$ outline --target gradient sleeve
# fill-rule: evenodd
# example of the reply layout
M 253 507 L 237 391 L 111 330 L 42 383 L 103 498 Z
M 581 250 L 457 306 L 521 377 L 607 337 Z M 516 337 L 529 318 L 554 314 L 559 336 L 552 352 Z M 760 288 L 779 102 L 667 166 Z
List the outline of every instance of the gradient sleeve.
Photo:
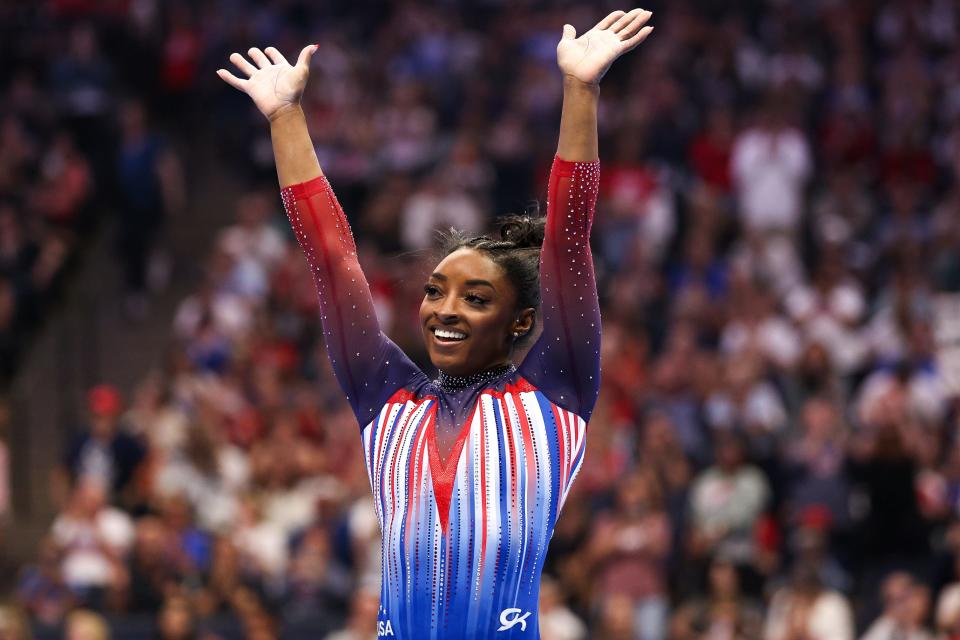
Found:
M 588 420 L 598 396 L 600 376 L 600 346 L 601 324 L 593 261 L 589 239 L 599 186 L 599 162 L 569 162 L 556 157 L 553 164 L 548 187 L 547 220 L 540 267 L 542 333 L 520 366 L 521 374 L 536 385 L 551 401 Z
M 321 176 L 307 182 L 284 188 L 281 193 L 285 209 L 298 241 L 307 258 L 317 288 L 324 336 L 328 354 L 336 377 L 361 427 L 369 423 L 395 391 L 410 384 L 417 375 L 423 375 L 412 361 L 380 329 L 368 283 L 360 267 L 356 246 L 347 220 L 326 178 Z

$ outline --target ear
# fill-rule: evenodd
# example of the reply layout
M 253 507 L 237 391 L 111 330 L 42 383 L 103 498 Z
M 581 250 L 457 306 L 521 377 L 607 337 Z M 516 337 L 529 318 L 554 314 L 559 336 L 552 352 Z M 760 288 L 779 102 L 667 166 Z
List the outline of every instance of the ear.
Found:
M 525 336 L 532 330 L 535 317 L 535 308 L 527 308 L 520 311 L 511 328 L 514 336 L 517 340 Z

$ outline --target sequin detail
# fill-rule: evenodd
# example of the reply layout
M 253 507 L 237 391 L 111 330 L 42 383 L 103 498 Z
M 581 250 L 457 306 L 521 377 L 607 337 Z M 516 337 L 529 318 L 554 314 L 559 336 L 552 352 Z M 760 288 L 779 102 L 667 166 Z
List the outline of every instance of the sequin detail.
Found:
M 517 370 L 513 363 L 487 370 L 479 373 L 466 376 L 455 376 L 439 371 L 434 383 L 438 388 L 444 391 L 449 392 L 460 390 L 475 385 L 484 385 L 497 379 L 513 373 Z
M 599 187 L 600 162 L 571 162 L 555 157 L 548 189 L 548 216 L 540 267 L 542 334 L 518 368 L 521 375 L 535 384 L 553 401 L 588 420 L 599 393 L 600 373 L 600 339 L 601 325 L 593 262 L 589 239 Z

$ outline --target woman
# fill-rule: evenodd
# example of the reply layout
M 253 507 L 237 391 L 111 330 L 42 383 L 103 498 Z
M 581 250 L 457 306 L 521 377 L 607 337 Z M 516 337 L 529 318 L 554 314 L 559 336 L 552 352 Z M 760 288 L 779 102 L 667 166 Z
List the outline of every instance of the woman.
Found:
M 555 522 L 582 458 L 585 428 L 598 394 L 600 319 L 588 238 L 598 187 L 597 115 L 598 83 L 612 62 L 648 37 L 650 11 L 614 12 L 578 39 L 574 27 L 566 25 L 558 49 L 558 64 L 564 75 L 564 97 L 558 151 L 551 173 L 546 228 L 529 219 L 513 219 L 504 225 L 500 239 L 451 236 L 447 254 L 427 280 L 420 315 L 422 334 L 439 377 L 432 381 L 381 332 L 348 224 L 319 166 L 299 103 L 308 75 L 308 63 L 317 46 L 306 46 L 292 67 L 275 48 L 248 50 L 252 63 L 236 53 L 229 58 L 248 78 L 242 79 L 221 68 L 219 77 L 250 96 L 269 121 L 284 205 L 317 281 L 325 339 L 335 373 L 359 422 L 366 461 L 382 531 L 383 559 L 378 635 L 402 638 L 538 638 L 537 610 L 540 572 Z M 514 348 L 532 333 L 542 306 L 542 333 L 522 363 L 513 365 Z

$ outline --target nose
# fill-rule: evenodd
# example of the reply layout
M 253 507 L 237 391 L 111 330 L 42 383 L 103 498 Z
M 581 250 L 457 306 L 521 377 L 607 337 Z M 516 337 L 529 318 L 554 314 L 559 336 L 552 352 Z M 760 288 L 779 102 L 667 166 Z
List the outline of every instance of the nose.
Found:
M 445 296 L 434 309 L 434 314 L 443 324 L 450 324 L 454 323 L 458 320 L 458 316 L 456 308 L 456 299 L 452 296 Z

